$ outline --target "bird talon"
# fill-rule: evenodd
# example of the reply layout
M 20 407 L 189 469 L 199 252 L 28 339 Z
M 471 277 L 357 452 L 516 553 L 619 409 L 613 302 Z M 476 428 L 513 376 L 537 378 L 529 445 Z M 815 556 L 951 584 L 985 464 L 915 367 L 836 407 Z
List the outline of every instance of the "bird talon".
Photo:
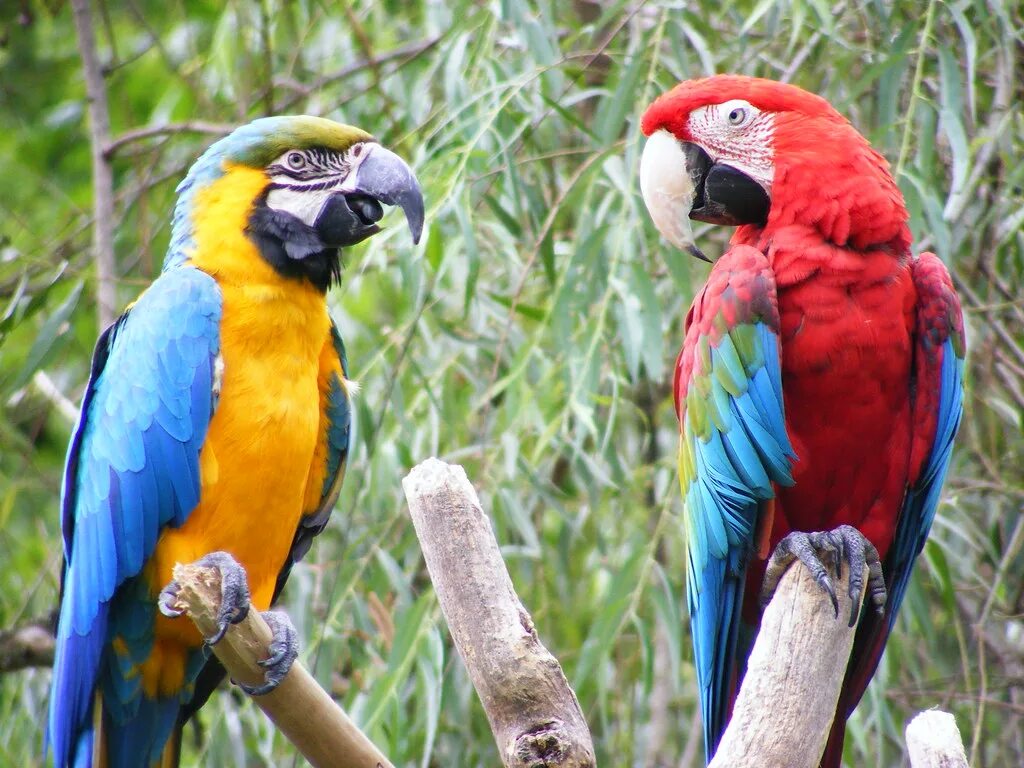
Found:
M 269 646 L 270 657 L 256 661 L 259 666 L 267 670 L 264 676 L 264 684 L 253 686 L 242 683 L 235 683 L 250 696 L 262 696 L 276 689 L 289 671 L 297 656 L 298 646 L 297 632 L 287 615 L 279 611 L 267 611 L 260 614 L 271 628 L 273 639 Z
M 215 645 L 223 639 L 230 625 L 239 623 L 245 619 L 248 614 L 250 601 L 250 594 L 245 570 L 228 552 L 216 551 L 201 558 L 195 563 L 199 566 L 216 569 L 220 573 L 221 583 L 221 602 L 217 618 L 217 631 L 211 636 L 205 638 L 205 643 L 209 646 Z
M 157 604 L 159 611 L 165 616 L 169 618 L 177 618 L 184 614 L 184 609 L 177 607 L 178 594 L 180 587 L 176 581 L 171 581 L 160 593 L 158 597 Z
M 864 590 L 863 570 L 866 564 L 869 570 L 867 593 L 876 612 L 883 613 L 887 595 L 877 549 L 855 527 L 843 525 L 831 531 L 821 532 L 792 532 L 780 541 L 768 562 L 762 594 L 762 606 L 767 604 L 788 565 L 797 559 L 807 567 L 818 586 L 828 595 L 837 619 L 839 614 L 839 605 L 834 585 L 825 562 L 830 560 L 837 580 L 841 580 L 844 560 L 851 567 L 848 593 L 852 604 L 848 627 L 856 624 L 861 608 L 861 600 Z
M 815 581 L 823 591 L 825 591 L 831 601 L 835 616 L 837 617 L 839 605 L 837 595 L 832 580 L 828 577 L 827 573 L 823 571 L 821 575 Z

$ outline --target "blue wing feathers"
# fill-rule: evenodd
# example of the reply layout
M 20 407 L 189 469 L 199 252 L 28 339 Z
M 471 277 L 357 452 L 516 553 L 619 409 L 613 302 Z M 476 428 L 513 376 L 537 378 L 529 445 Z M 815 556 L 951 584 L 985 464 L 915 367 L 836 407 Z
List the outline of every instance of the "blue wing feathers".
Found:
M 896 537 L 887 560 L 892 563 L 887 609 L 888 629 L 892 629 L 911 576 L 913 562 L 923 549 L 937 510 L 941 491 L 951 458 L 953 442 L 961 420 L 963 394 L 962 383 L 964 360 L 956 355 L 952 341 L 947 339 L 941 348 L 939 411 L 932 449 L 916 486 L 908 490 L 902 509 Z
M 74 526 L 73 513 L 74 507 L 72 502 L 78 478 L 78 459 L 84 434 L 85 416 L 89 410 L 94 396 L 96 383 L 109 355 L 111 342 L 118 329 L 124 320 L 124 316 L 103 331 L 97 342 L 91 366 L 90 373 L 77 422 L 74 429 L 66 458 L 64 475 L 62 481 L 62 529 L 64 544 L 64 556 L 66 561 L 70 557 Z
M 764 369 L 774 397 L 774 401 L 779 409 L 774 413 L 778 418 L 778 424 L 783 427 L 780 434 L 785 435 L 783 412 L 783 399 L 780 354 L 777 334 L 764 323 L 758 323 L 755 327 L 759 346 L 763 354 Z
M 685 491 L 688 538 L 688 596 L 708 758 L 714 753 L 731 705 L 730 688 L 737 672 L 735 664 L 747 560 L 751 552 L 761 504 L 774 496 L 773 483 L 792 485 L 791 466 L 795 456 L 785 428 L 778 336 L 766 322 L 754 322 L 754 333 L 743 337 L 742 353 L 728 332 L 711 342 L 702 374 L 687 382 L 687 388 L 694 387 L 701 405 L 706 409 L 711 434 L 696 436 L 693 425 L 685 427 L 683 439 L 693 448 L 694 475 Z M 700 339 L 695 346 L 699 352 L 705 339 Z
M 741 420 L 737 419 L 733 428 L 723 435 L 723 442 L 730 462 L 743 486 L 751 491 L 755 496 L 760 497 L 771 493 L 770 481 L 757 451 L 750 438 L 750 433 Z
M 739 355 L 729 335 L 724 334 L 712 351 L 712 370 L 718 383 L 732 396 L 736 396 L 742 393 L 746 388 L 747 375 Z
M 90 741 L 92 698 L 102 666 L 117 679 L 104 684 L 105 696 L 114 698 L 137 691 L 138 682 L 125 673 L 131 665 L 123 661 L 103 663 L 114 654 L 107 645 L 114 632 L 146 648 L 145 631 L 133 625 L 143 620 L 152 623 L 152 612 L 133 610 L 116 590 L 139 572 L 164 524 L 181 524 L 199 500 L 199 454 L 212 410 L 211 371 L 219 346 L 220 292 L 212 278 L 188 266 L 165 272 L 138 300 L 132 309 L 100 337 L 80 418 L 69 450 L 63 490 L 63 522 L 66 561 L 48 733 L 58 767 L 83 758 L 76 745 Z M 157 731 L 174 725 L 154 713 Z M 140 739 L 149 726 L 131 729 Z

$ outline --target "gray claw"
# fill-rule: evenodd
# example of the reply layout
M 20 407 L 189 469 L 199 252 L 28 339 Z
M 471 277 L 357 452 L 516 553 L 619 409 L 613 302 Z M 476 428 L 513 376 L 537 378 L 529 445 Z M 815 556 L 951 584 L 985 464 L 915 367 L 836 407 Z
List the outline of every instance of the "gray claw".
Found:
M 185 611 L 176 607 L 177 604 L 178 592 L 180 588 L 176 581 L 171 581 L 159 594 L 157 602 L 158 608 L 162 614 L 170 618 L 176 618 L 181 616 Z
M 854 626 L 858 617 L 863 589 L 863 569 L 866 564 L 869 570 L 868 587 L 871 602 L 877 612 L 883 612 L 887 595 L 877 550 L 855 527 L 843 525 L 831 531 L 817 532 L 792 532 L 780 541 L 768 562 L 761 598 L 762 609 L 774 593 L 786 569 L 796 558 L 807 567 L 815 581 L 829 597 L 836 617 L 838 617 L 838 602 L 833 582 L 822 559 L 831 559 L 836 579 L 842 579 L 842 564 L 844 560 L 851 566 L 851 573 L 848 593 L 852 602 L 849 626 Z
M 241 622 L 247 616 L 250 602 L 250 594 L 245 570 L 228 552 L 218 551 L 209 554 L 197 561 L 196 565 L 215 568 L 221 573 L 221 602 L 217 622 L 218 629 L 214 635 L 205 639 L 207 645 L 215 645 L 222 640 L 229 626 Z
M 238 683 L 242 690 L 252 696 L 264 695 L 276 689 L 288 672 L 297 657 L 298 645 L 297 633 L 290 619 L 285 613 L 278 611 L 267 611 L 260 614 L 272 629 L 273 639 L 269 646 L 270 657 L 256 662 L 266 670 L 264 685 L 254 686 Z

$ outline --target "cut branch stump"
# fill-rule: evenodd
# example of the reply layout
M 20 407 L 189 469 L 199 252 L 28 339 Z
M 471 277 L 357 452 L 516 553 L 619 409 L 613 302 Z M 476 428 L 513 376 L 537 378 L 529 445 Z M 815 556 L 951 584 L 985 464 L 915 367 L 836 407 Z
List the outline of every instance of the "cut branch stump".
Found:
M 844 569 L 843 578 L 834 580 L 839 606 L 837 616 L 828 597 L 814 581 L 808 570 L 797 562 L 785 573 L 774 596 L 765 610 L 731 719 L 709 768 L 749 768 L 771 766 L 791 768 L 817 768 L 827 740 L 857 627 L 848 627 L 852 599 L 848 596 L 849 568 Z M 865 566 L 863 584 L 867 583 L 868 570 Z
M 277 688 L 266 695 L 251 697 L 313 766 L 328 768 L 395 768 L 321 687 L 299 661 L 295 661 L 290 670 Z M 231 625 L 222 640 L 212 648 L 232 679 L 250 685 L 258 685 L 264 683 L 264 670 L 257 662 L 270 656 L 271 629 L 251 605 L 247 616 L 240 624 Z M 204 637 L 214 636 L 217 628 L 217 616 L 221 598 L 220 573 L 217 568 L 177 564 L 174 570 L 174 579 L 180 586 L 176 606 L 184 610 Z
M 415 467 L 402 482 L 415 530 L 443 613 L 489 721 L 505 768 L 593 768 L 595 761 L 591 735 L 576 698 L 557 661 L 540 642 L 530 616 L 516 594 L 489 521 L 463 468 L 430 458 Z
M 908 725 L 905 732 L 907 748 L 912 768 L 968 768 L 968 762 L 960 733 L 953 715 L 939 710 L 929 710 L 916 715 Z

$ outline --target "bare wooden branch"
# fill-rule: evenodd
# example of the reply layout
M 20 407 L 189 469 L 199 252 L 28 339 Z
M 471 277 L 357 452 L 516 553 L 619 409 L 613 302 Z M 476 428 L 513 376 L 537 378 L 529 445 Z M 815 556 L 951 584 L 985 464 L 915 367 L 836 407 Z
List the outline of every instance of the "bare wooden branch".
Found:
M 253 699 L 312 765 L 336 768 L 394 768 L 391 764 L 297 660 L 276 690 Z M 213 649 L 232 679 L 251 685 L 262 684 L 265 672 L 258 664 L 259 659 L 268 658 L 272 634 L 270 628 L 254 608 L 243 621 L 230 627 L 225 636 Z M 221 599 L 220 572 L 215 568 L 178 564 L 174 570 L 174 578 L 180 586 L 177 603 L 189 616 L 204 636 L 212 636 L 216 630 L 216 618 Z
M 0 633 L 0 673 L 12 672 L 29 667 L 45 667 L 52 666 L 55 648 L 55 640 L 53 632 L 54 617 L 46 617 L 31 621 Z
M 844 577 L 835 584 L 839 600 L 838 617 L 834 612 L 830 600 L 815 582 L 806 568 L 796 564 L 786 572 L 773 598 L 765 610 L 731 719 L 709 768 L 750 768 L 768 766 L 786 766 L 790 768 L 817 768 L 828 738 L 856 630 L 847 626 L 851 608 L 848 587 L 849 568 L 844 569 Z M 868 575 L 865 567 L 864 584 Z
M 363 70 L 396 60 L 412 59 L 428 51 L 440 42 L 444 35 L 437 35 L 424 40 L 412 42 L 378 54 L 371 60 L 365 59 L 351 63 L 333 72 L 321 76 L 307 85 L 291 78 L 279 77 L 274 79 L 275 83 L 292 91 L 294 95 L 285 106 L 290 109 L 299 99 L 309 97 L 331 83 L 347 78 Z
M 108 158 L 113 157 L 119 150 L 128 145 L 146 139 L 177 134 L 190 133 L 208 134 L 215 136 L 224 136 L 234 130 L 235 126 L 231 124 L 200 121 L 189 121 L 178 123 L 171 123 L 160 125 L 150 125 L 124 132 L 109 142 L 104 149 L 104 155 Z
M 917 714 L 908 725 L 905 733 L 909 757 L 912 768 L 968 768 L 968 762 L 960 733 L 953 715 L 939 710 L 930 710 Z
M 72 426 L 77 423 L 80 413 L 78 406 L 62 392 L 60 388 L 44 369 L 39 369 L 33 374 L 32 383 L 45 400 L 49 402 L 68 424 Z
M 462 467 L 430 458 L 415 467 L 403 481 L 411 516 L 438 599 L 454 640 L 487 715 L 505 768 L 550 767 L 590 768 L 596 764 L 591 736 L 576 698 L 557 661 L 540 642 L 530 616 L 516 594 L 489 521 Z
M 110 135 L 108 102 L 103 71 L 98 58 L 90 5 L 90 0 L 71 0 L 74 21 L 85 81 L 88 103 L 93 183 L 93 256 L 96 267 L 98 318 L 100 328 L 105 328 L 113 322 L 117 311 L 116 286 L 116 266 L 113 243 L 114 209 L 113 170 L 105 152 Z

